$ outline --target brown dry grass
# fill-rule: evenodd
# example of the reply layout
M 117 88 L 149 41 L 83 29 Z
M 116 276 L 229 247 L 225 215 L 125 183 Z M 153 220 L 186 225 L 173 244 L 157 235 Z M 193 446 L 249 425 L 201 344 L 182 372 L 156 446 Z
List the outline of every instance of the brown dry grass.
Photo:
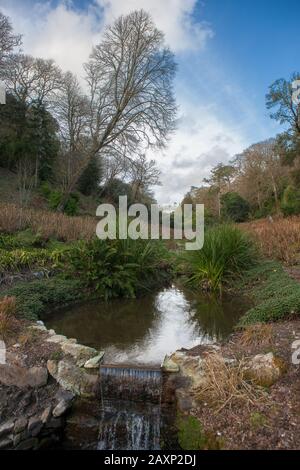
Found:
M 0 203 L 0 232 L 12 233 L 19 230 L 30 229 L 35 233 L 39 233 L 43 238 L 48 239 L 52 237 L 64 241 L 70 241 L 82 239 L 92 239 L 95 235 L 96 226 L 97 220 L 89 216 L 83 217 L 70 217 L 63 214 L 47 211 L 28 209 L 23 209 L 14 204 L 8 204 Z
M 267 401 L 267 394 L 265 390 L 252 382 L 245 379 L 244 374 L 246 364 L 246 360 L 237 360 L 233 363 L 226 363 L 223 357 L 216 353 L 212 353 L 207 356 L 203 362 L 204 375 L 205 379 L 201 385 L 196 390 L 195 395 L 197 399 L 206 403 L 215 410 L 215 413 L 219 413 L 223 408 L 227 407 L 231 409 L 235 406 L 248 406 L 252 405 L 257 406 L 258 402 Z
M 256 324 L 247 326 L 243 331 L 239 340 L 240 344 L 244 347 L 263 347 L 272 346 L 274 341 L 274 337 L 273 326 L 270 324 L 266 324 L 258 323 Z
M 272 220 L 264 219 L 242 224 L 240 226 L 253 235 L 264 255 L 271 258 L 275 258 L 288 264 L 292 264 L 299 261 L 300 247 L 300 216 L 293 216 L 295 217 L 279 218 Z
M 14 334 L 18 331 L 20 326 L 20 322 L 16 319 L 15 315 L 16 311 L 16 301 L 15 297 L 11 297 L 5 296 L 0 302 L 0 339 L 6 339 Z

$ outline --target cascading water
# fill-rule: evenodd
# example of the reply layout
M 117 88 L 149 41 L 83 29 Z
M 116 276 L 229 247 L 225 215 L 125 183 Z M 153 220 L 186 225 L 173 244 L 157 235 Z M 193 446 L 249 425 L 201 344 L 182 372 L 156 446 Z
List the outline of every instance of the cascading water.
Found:
M 99 429 L 99 439 L 97 447 L 100 450 L 112 450 L 116 449 L 129 450 L 156 450 L 160 449 L 160 444 L 161 408 L 160 404 L 162 388 L 162 374 L 160 369 L 154 369 L 138 367 L 106 365 L 100 367 L 101 398 L 102 400 L 102 416 Z

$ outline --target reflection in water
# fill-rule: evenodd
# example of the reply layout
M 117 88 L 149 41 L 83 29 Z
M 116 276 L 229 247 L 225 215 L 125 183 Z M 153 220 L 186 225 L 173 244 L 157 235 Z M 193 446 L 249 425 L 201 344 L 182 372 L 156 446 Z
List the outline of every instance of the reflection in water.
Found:
M 107 303 L 97 302 L 76 306 L 64 311 L 57 312 L 46 320 L 47 326 L 66 336 L 77 338 L 79 342 L 96 348 L 105 350 L 105 363 L 160 364 L 165 355 L 173 352 L 182 347 L 186 348 L 224 338 L 230 334 L 238 319 L 248 306 L 240 299 L 226 299 L 222 300 L 206 297 L 184 289 L 173 286 L 142 298 L 131 300 L 123 299 Z

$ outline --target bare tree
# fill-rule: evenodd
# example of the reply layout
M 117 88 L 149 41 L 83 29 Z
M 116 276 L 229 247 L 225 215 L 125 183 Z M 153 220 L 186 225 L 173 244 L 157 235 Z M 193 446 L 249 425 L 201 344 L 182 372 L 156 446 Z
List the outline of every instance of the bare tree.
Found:
M 22 103 L 28 107 L 34 103 L 36 105 L 44 105 L 48 104 L 54 91 L 59 87 L 61 80 L 61 71 L 55 64 L 53 60 L 36 59 L 31 56 L 22 54 L 11 54 L 6 63 L 5 70 L 3 74 L 4 79 L 8 92 L 14 96 Z
M 89 114 L 89 104 L 87 99 L 82 92 L 77 78 L 72 73 L 68 72 L 63 75 L 60 86 L 52 103 L 53 112 L 60 125 L 60 139 L 61 143 L 58 161 L 57 178 L 61 185 L 64 194 L 64 198 L 60 208 L 62 209 L 70 193 L 74 188 L 79 178 L 87 166 L 90 160 L 91 150 L 91 144 L 88 130 Z
M 131 161 L 130 169 L 130 173 L 131 181 L 133 192 L 133 200 L 137 199 L 138 195 L 142 192 L 148 191 L 151 186 L 160 185 L 160 171 L 157 167 L 155 160 L 148 161 L 145 154 L 141 154 L 139 157 Z
M 1 77 L 1 69 L 3 70 L 4 63 L 6 59 L 13 49 L 21 44 L 21 35 L 17 35 L 13 33 L 13 29 L 9 18 L 0 12 L 0 79 Z
M 169 133 L 174 127 L 174 119 L 176 111 L 175 101 L 173 95 L 172 83 L 176 67 L 174 61 L 173 55 L 164 44 L 164 36 L 154 25 L 148 14 L 141 10 L 119 18 L 112 26 L 107 28 L 103 42 L 93 49 L 89 62 L 85 66 L 90 95 L 91 120 L 90 125 L 94 153 L 118 149 L 130 155 L 141 153 L 141 147 L 156 146 L 163 146 Z

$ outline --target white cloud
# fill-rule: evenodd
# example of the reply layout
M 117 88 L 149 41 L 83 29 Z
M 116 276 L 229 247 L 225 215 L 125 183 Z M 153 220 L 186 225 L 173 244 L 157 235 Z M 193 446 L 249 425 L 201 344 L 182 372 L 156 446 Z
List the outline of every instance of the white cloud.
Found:
M 221 121 L 217 119 L 210 109 L 195 107 L 195 104 L 186 102 L 182 104 L 183 111 L 177 131 L 172 137 L 167 149 L 162 153 L 154 155 L 162 171 L 161 180 L 164 186 L 156 188 L 156 195 L 159 201 L 163 203 L 169 203 L 180 202 L 184 193 L 188 191 L 192 185 L 199 186 L 204 178 L 208 176 L 211 168 L 219 162 L 227 162 L 234 155 L 246 147 L 248 143 L 242 136 L 240 129 L 232 128 L 226 125 Z
M 53 59 L 65 70 L 71 70 L 81 78 L 83 74 L 82 65 L 87 59 L 93 45 L 99 42 L 105 26 L 121 14 L 125 14 L 135 9 L 143 8 L 151 14 L 157 26 L 164 31 L 167 43 L 181 58 L 187 53 L 198 51 L 199 55 L 213 33 L 206 24 L 195 20 L 193 15 L 197 0 L 94 0 L 84 9 L 75 9 L 71 0 L 59 1 L 54 8 L 51 1 L 33 3 L 32 0 L 0 0 L 2 10 L 11 17 L 16 31 L 23 34 L 24 51 L 33 55 Z M 246 144 L 241 136 L 242 132 L 224 125 L 214 107 L 201 108 L 201 102 L 196 90 L 191 91 L 184 78 L 177 85 L 177 98 L 181 112 L 177 131 L 171 138 L 167 149 L 161 154 L 155 156 L 162 171 L 163 186 L 155 189 L 159 202 L 164 203 L 179 201 L 191 185 L 199 185 L 203 177 L 208 175 L 210 167 L 222 160 L 227 160 L 235 153 L 241 150 Z

